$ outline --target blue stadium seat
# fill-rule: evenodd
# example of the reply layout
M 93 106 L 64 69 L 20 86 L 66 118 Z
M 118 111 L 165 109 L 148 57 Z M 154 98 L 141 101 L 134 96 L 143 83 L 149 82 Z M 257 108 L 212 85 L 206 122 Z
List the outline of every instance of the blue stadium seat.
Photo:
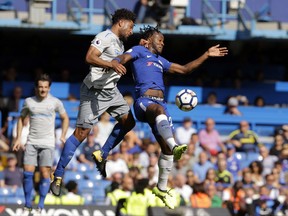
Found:
M 96 168 L 95 170 L 87 172 L 85 172 L 84 177 L 85 178 L 86 178 L 93 181 L 97 181 L 102 179 L 102 177 L 98 170 Z
M 82 179 L 77 181 L 78 185 L 78 189 L 80 194 L 89 193 L 91 194 L 91 191 L 95 190 L 100 191 L 104 190 L 104 189 L 100 187 L 96 187 L 94 183 L 94 181 L 85 179 Z
M 7 197 L 6 199 L 6 203 L 9 204 L 14 204 L 23 205 L 25 202 L 25 197 Z
M 69 182 L 68 181 L 72 180 L 78 182 L 78 181 L 83 179 L 84 176 L 82 172 L 75 171 L 69 170 L 67 170 L 64 175 L 64 176 L 63 180 L 65 184 Z
M 85 172 L 85 176 L 87 171 L 87 173 L 88 173 L 92 171 L 94 169 L 92 168 L 87 164 L 83 163 L 79 163 L 78 165 L 77 163 L 77 171 L 81 172 Z
M 16 197 L 24 197 L 25 195 L 24 196 L 24 191 L 23 187 L 18 187 L 15 192 Z
M 241 161 L 241 162 L 246 160 L 247 159 L 246 154 L 247 153 L 241 152 L 235 152 L 235 155 L 237 159 Z
M 15 190 L 14 190 L 11 188 L 7 188 L 3 187 L 5 188 L 0 188 L 0 197 L 15 197 Z
M 255 152 L 248 152 L 247 155 L 247 161 L 251 162 L 254 161 L 260 161 L 261 159 L 261 157 L 259 153 Z

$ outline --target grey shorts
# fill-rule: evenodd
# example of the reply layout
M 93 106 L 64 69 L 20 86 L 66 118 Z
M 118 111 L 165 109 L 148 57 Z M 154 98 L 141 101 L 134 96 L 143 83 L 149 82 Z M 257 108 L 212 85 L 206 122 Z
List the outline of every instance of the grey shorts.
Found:
M 54 158 L 54 148 L 52 147 L 48 147 L 35 145 L 27 144 L 25 147 L 24 156 L 24 160 L 23 164 L 25 165 L 29 165 L 40 166 L 40 167 L 44 166 L 48 167 L 52 167 Z
M 84 83 L 81 85 L 80 96 L 80 105 L 76 125 L 78 127 L 86 128 L 90 128 L 97 123 L 99 116 L 105 112 L 109 113 L 113 117 L 117 119 L 118 118 L 128 113 L 130 108 L 120 92 L 117 88 L 111 89 L 96 89 L 92 88 L 88 89 L 88 87 Z

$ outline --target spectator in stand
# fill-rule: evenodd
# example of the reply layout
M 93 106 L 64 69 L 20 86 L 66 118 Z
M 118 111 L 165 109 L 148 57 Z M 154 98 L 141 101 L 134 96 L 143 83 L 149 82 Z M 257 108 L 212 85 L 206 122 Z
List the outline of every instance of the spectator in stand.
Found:
M 22 187 L 23 171 L 23 170 L 17 167 L 17 159 L 15 155 L 13 154 L 9 154 L 7 157 L 7 166 L 3 171 L 3 179 L 0 179 L 0 185 L 2 188 L 5 187 L 10 187 L 15 189 L 21 187 Z
M 192 188 L 192 192 L 193 190 L 194 185 L 195 181 L 195 178 L 193 170 L 189 169 L 191 170 L 187 170 L 186 175 L 187 182 L 185 183 L 188 185 Z
M 108 205 L 117 206 L 119 200 L 125 198 L 127 198 L 132 195 L 131 194 L 134 188 L 134 185 L 133 180 L 129 175 L 125 175 L 122 179 L 120 187 L 107 194 L 106 202 Z
M 208 160 L 208 156 L 206 152 L 205 153 L 204 151 L 199 154 L 199 162 L 194 164 L 193 169 L 194 173 L 198 180 L 198 182 L 203 182 L 206 176 L 206 174 L 209 168 L 214 168 L 213 164 Z
M 150 164 L 147 168 L 147 177 L 149 181 L 149 188 L 151 189 L 156 186 L 158 180 L 158 176 L 156 172 L 155 166 L 151 165 Z
M 226 142 L 232 143 L 236 148 L 236 152 L 256 152 L 258 147 L 258 137 L 255 132 L 249 129 L 249 123 L 246 121 L 244 120 L 239 123 L 239 129 L 233 131 L 229 134 L 228 141 Z
M 208 105 L 214 107 L 220 107 L 224 105 L 221 105 L 223 104 L 217 103 L 217 94 L 214 92 L 210 92 L 207 97 L 207 100 L 206 105 Z
M 275 163 L 276 163 L 275 161 L 274 166 L 271 173 L 274 177 L 275 181 L 275 182 L 274 186 L 278 188 L 280 188 L 282 186 L 280 182 L 280 173 L 278 169 L 278 168 L 275 167 Z M 285 186 L 285 183 L 284 184 Z
M 255 187 L 255 183 L 252 178 L 252 174 L 250 170 L 249 169 L 244 171 L 243 170 L 242 179 L 243 186 L 244 188 Z
M 185 175 L 187 171 L 188 170 L 192 167 L 189 166 L 189 156 L 186 154 L 184 154 L 180 159 L 174 162 L 173 169 L 171 171 L 171 175 L 175 175 L 180 174 Z
M 268 187 L 266 186 L 261 186 L 259 190 L 259 197 L 253 201 L 254 211 L 254 215 L 257 216 L 273 216 L 275 215 L 274 212 L 280 204 L 277 198 L 275 199 L 270 197 L 270 192 Z
M 130 148 L 129 150 L 129 145 L 127 141 L 124 138 L 119 147 L 119 148 L 121 156 L 121 158 L 125 161 L 128 166 L 128 167 L 132 166 L 134 162 L 133 160 L 134 154 L 138 153 L 138 159 L 137 164 L 138 162 L 137 166 L 141 167 L 141 165 L 139 161 L 139 154 L 136 150 L 136 152 L 133 151 L 133 153 Z
M 287 125 L 283 125 L 282 128 L 282 134 L 284 138 L 284 142 L 287 143 L 288 143 L 288 123 Z
M 198 183 L 200 184 L 195 184 L 193 189 L 193 193 L 190 197 L 190 201 L 192 208 L 210 208 L 211 206 L 211 200 L 209 196 L 208 195 L 205 190 L 204 185 L 203 183 Z
M 257 96 L 254 101 L 254 106 L 259 107 L 264 107 L 266 104 L 264 98 L 261 96 Z
M 193 191 L 191 187 L 187 184 L 186 185 L 187 180 L 185 175 L 179 173 L 175 176 L 174 177 L 174 189 L 180 194 L 183 199 L 185 203 L 184 205 L 187 206 L 190 202 L 190 196 L 191 196 Z
M 137 18 L 136 22 L 139 23 L 155 23 L 156 21 L 152 19 L 152 13 L 151 9 L 153 5 L 154 1 L 152 0 L 138 0 L 135 6 L 134 11 L 136 15 L 137 13 Z
M 228 186 L 233 183 L 233 177 L 231 173 L 227 170 L 227 164 L 226 160 L 222 159 L 223 160 L 218 160 L 217 165 L 218 165 L 218 169 L 216 171 L 216 183 L 220 183 L 224 185 L 224 186 Z
M 277 198 L 280 194 L 280 188 L 281 186 L 273 174 L 274 173 L 270 173 L 265 176 L 265 186 L 268 188 L 269 192 L 269 197 L 272 199 L 277 199 Z
M 262 186 L 266 183 L 265 182 L 263 175 L 263 166 L 261 162 L 259 161 L 254 161 L 250 163 L 249 168 L 251 172 L 251 176 L 252 180 L 255 184 L 258 187 Z
M 283 148 L 285 143 L 284 140 L 283 136 L 279 134 L 276 134 L 274 137 L 274 143 L 270 150 L 269 149 L 269 153 L 270 155 L 274 155 L 278 157 L 279 157 Z
M 172 28 L 174 27 L 173 8 L 170 3 L 171 3 L 171 0 L 140 0 L 136 3 L 134 11 L 137 15 L 138 13 L 137 22 L 140 23 L 158 23 L 158 25 L 163 27 Z M 163 24 L 167 24 L 164 27 Z
M 0 152 L 8 152 L 9 150 L 9 146 L 7 142 L 7 138 L 3 135 L 2 135 L 0 131 Z
M 213 184 L 211 185 L 215 185 L 216 183 L 216 170 L 213 168 L 209 168 L 206 173 L 206 178 L 205 176 L 204 184 L 205 186 L 209 185 Z
M 237 98 L 235 97 L 230 97 L 227 102 L 226 107 L 224 111 L 224 114 L 236 115 L 237 116 L 242 116 L 242 114 L 239 110 L 238 107 L 239 103 Z
M 129 131 L 124 137 L 124 138 L 128 144 L 129 148 L 130 149 L 139 150 L 139 151 L 141 150 L 140 146 L 142 145 L 142 141 L 138 136 L 134 130 L 133 129 Z
M 150 139 L 143 139 L 142 142 L 142 151 L 139 156 L 139 162 L 141 167 L 146 168 L 149 166 L 149 155 L 154 154 L 156 154 L 157 150 L 156 144 L 152 143 Z
M 94 167 L 94 162 L 91 156 L 93 152 L 100 149 L 100 144 L 95 142 L 94 138 L 94 134 L 92 133 L 90 133 L 87 138 L 85 143 L 82 144 L 80 152 L 78 159 L 80 162 L 81 163 L 87 164 L 91 169 Z
M 115 150 L 114 148 L 111 154 L 111 160 L 108 161 L 106 166 L 107 178 L 108 179 L 110 179 L 112 174 L 116 172 L 122 172 L 123 174 L 127 174 L 129 171 L 128 167 L 126 163 L 121 157 L 121 155 L 119 149 L 116 148 Z
M 263 167 L 263 171 L 262 175 L 264 176 L 271 173 L 275 162 L 278 161 L 278 157 L 274 155 L 269 155 L 269 151 L 266 146 L 263 145 L 259 147 L 259 152 L 262 157 L 262 160 L 261 160 Z
M 234 179 L 238 179 L 237 178 L 241 169 L 240 164 L 240 162 L 238 158 L 236 157 L 235 152 L 235 146 L 232 144 L 228 143 L 226 146 L 227 152 L 226 154 L 227 158 L 227 168 L 229 172 L 233 175 Z
M 114 125 L 110 120 L 110 115 L 106 112 L 104 112 L 100 117 L 99 122 L 94 126 L 93 127 L 93 132 L 95 135 L 95 142 L 99 143 L 101 146 L 102 147 L 106 141 L 110 134 L 113 129 Z
M 195 133 L 191 135 L 191 137 L 190 141 L 188 145 L 187 151 L 184 153 L 187 154 L 189 156 L 188 165 L 190 168 L 193 167 L 194 163 L 198 162 L 199 160 L 199 155 L 203 150 L 200 146 L 198 135 L 199 134 Z
M 68 193 L 60 197 L 60 201 L 61 205 L 74 205 L 72 206 L 79 205 L 84 205 L 85 201 L 84 197 L 78 194 L 78 185 L 76 181 L 70 180 L 67 184 L 66 182 L 65 188 L 67 189 Z
M 200 130 L 199 133 L 199 139 L 201 147 L 205 150 L 211 154 L 214 154 L 219 152 L 220 151 L 226 152 L 226 149 L 217 130 L 215 128 L 215 122 L 213 118 L 207 118 L 205 122 L 205 128 Z
M 234 187 L 229 187 L 225 189 L 224 190 L 222 196 L 223 203 L 223 207 L 226 207 L 229 211 L 232 216 L 238 216 L 245 215 L 246 211 L 245 192 L 245 191 L 243 188 L 243 183 L 240 181 L 236 181 L 233 186 Z
M 189 142 L 192 134 L 197 133 L 197 131 L 193 126 L 193 122 L 191 118 L 189 117 L 185 117 L 182 122 L 182 126 L 176 127 L 175 130 L 175 136 L 176 142 L 180 145 L 186 144 L 186 146 Z
M 16 86 L 13 90 L 13 95 L 8 99 L 7 106 L 8 112 L 19 112 L 21 107 L 19 107 L 19 104 L 22 97 L 22 87 L 18 86 Z
M 222 206 L 222 201 L 221 197 L 217 195 L 217 189 L 215 185 L 216 184 L 210 184 L 206 186 L 206 192 L 210 198 L 211 200 L 211 206 L 209 207 L 214 208 L 221 208 Z
M 3 80 L 13 82 L 18 80 L 18 72 L 16 67 L 14 67 L 16 66 L 12 64 L 8 66 L 3 72 Z
M 280 215 L 278 216 L 283 216 L 287 215 L 288 209 L 288 191 L 287 189 L 284 193 L 284 201 L 280 204 L 279 208 L 279 212 L 278 212 L 277 216 Z
M 279 182 L 281 185 L 285 185 L 286 184 L 285 177 L 285 176 L 287 172 L 284 172 L 283 167 L 282 161 L 280 160 L 279 160 L 274 163 L 274 167 L 272 173 L 276 172 L 277 170 L 279 177 Z

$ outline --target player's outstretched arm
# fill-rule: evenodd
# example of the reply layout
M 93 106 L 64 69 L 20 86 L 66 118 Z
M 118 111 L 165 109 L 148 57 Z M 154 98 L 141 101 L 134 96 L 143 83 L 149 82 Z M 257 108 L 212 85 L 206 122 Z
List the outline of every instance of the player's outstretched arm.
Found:
M 208 49 L 208 56 L 211 57 L 222 57 L 228 54 L 228 50 L 227 47 L 220 47 L 220 44 L 216 44 L 218 45 L 213 46 Z
M 198 58 L 184 65 L 181 65 L 176 63 L 172 63 L 170 68 L 169 71 L 170 73 L 174 73 L 187 74 L 192 72 L 196 69 L 202 64 L 210 57 L 222 57 L 228 54 L 228 49 L 225 47 L 220 47 L 220 45 L 219 44 L 209 48 L 205 53 Z

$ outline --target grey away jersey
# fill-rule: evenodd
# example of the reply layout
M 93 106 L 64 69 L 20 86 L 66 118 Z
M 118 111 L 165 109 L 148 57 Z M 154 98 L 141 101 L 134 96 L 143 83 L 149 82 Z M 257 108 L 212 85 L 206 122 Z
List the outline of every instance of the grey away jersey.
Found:
M 56 112 L 62 114 L 66 112 L 62 102 L 58 98 L 51 96 L 53 95 L 48 94 L 47 98 L 42 101 L 37 100 L 36 96 L 32 97 L 26 98 L 21 111 L 21 116 L 25 116 L 30 115 L 30 129 L 27 144 L 55 147 L 55 122 Z
M 124 46 L 122 41 L 109 29 L 99 33 L 95 37 L 91 43 L 91 45 L 98 49 L 101 53 L 100 58 L 107 61 L 110 61 L 117 56 L 124 52 Z M 89 74 L 85 77 L 84 82 L 88 88 L 91 88 L 92 86 L 97 89 L 110 89 L 115 87 L 117 83 L 121 76 L 116 73 L 113 69 L 104 69 L 100 67 L 90 66 L 90 70 Z

